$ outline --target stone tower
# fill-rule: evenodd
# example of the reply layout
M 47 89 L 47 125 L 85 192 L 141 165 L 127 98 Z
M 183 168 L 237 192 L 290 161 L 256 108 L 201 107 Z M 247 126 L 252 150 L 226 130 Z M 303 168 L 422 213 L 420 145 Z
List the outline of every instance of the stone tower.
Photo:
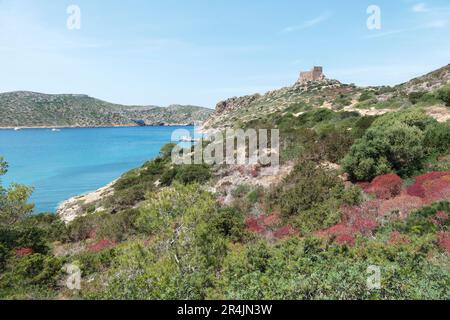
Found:
M 317 81 L 325 79 L 325 77 L 323 73 L 323 67 L 319 66 L 315 66 L 311 71 L 303 72 L 300 73 L 300 77 L 299 78 L 298 83 L 302 84 L 306 83 L 310 81 Z

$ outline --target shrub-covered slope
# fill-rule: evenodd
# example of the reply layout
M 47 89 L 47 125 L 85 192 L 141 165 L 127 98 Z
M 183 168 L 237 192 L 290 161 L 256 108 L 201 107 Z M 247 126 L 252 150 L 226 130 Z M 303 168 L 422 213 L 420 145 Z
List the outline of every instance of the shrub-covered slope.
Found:
M 436 121 L 423 106 L 429 98 L 420 98 L 414 105 L 381 115 L 366 115 L 348 109 L 336 110 L 325 108 L 288 109 L 263 117 L 257 114 L 244 123 L 247 128 L 280 128 L 283 178 L 267 176 L 264 166 L 174 165 L 170 158 L 173 145 L 163 146 L 160 156 L 125 174 L 112 185 L 112 193 L 91 203 L 80 203 L 81 211 L 78 218 L 66 225 L 57 217 L 47 215 L 29 216 L 32 207 L 27 202 L 31 190 L 23 186 L 0 187 L 0 298 L 107 299 L 450 299 L 450 221 L 450 121 Z M 81 290 L 71 290 L 64 285 L 68 275 L 61 268 L 68 263 L 81 269 Z M 434 102 L 445 103 L 445 86 L 430 90 Z M 380 273 L 380 287 L 368 288 L 367 282 L 375 267 Z M 0 175 L 6 173 L 7 165 L 0 160 Z
M 352 84 L 343 84 L 338 81 L 328 79 L 301 84 L 297 83 L 292 86 L 268 92 L 263 95 L 255 95 L 238 98 L 234 98 L 218 103 L 215 114 L 211 116 L 205 124 L 205 128 L 241 127 L 250 121 L 257 119 L 265 119 L 284 114 L 297 116 L 315 108 L 324 108 L 334 110 L 355 111 L 365 115 L 378 115 L 388 112 L 411 107 L 440 108 L 450 105 L 449 97 L 450 87 L 450 64 L 440 69 L 423 76 L 393 87 L 386 86 L 376 87 L 359 87 Z M 443 117 L 450 119 L 449 113 L 444 111 Z
M 49 127 L 53 126 L 60 127 L 68 126 L 73 127 L 127 126 L 132 126 L 138 123 L 147 125 L 174 124 L 191 124 L 204 121 L 213 112 L 209 109 L 195 106 L 174 105 L 164 108 L 153 106 L 125 106 L 110 103 L 84 95 L 52 95 L 29 92 L 0 93 L 0 127 Z

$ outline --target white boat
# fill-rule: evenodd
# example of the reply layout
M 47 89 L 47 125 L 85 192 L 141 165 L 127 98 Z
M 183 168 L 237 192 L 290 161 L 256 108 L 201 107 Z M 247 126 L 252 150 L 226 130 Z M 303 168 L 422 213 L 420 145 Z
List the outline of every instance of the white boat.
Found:
M 18 131 L 22 129 L 17 127 L 13 129 L 15 130 L 13 131 Z
M 52 132 L 58 132 L 61 130 L 59 129 L 54 128 L 53 127 Z
M 198 142 L 202 139 L 196 139 L 189 136 L 185 137 L 187 136 L 184 136 L 180 138 L 179 141 L 182 142 Z

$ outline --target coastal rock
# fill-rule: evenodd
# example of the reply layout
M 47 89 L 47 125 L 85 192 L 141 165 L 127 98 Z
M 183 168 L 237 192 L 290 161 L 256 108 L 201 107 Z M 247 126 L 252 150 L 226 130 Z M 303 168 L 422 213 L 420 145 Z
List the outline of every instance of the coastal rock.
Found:
M 239 108 L 244 108 L 249 105 L 253 102 L 261 97 L 261 95 L 259 94 L 253 94 L 255 95 L 251 95 L 240 97 L 234 97 L 218 103 L 216 107 L 216 114 L 220 114 L 226 111 L 230 111 L 235 110 Z
M 95 191 L 84 195 L 73 197 L 65 201 L 60 204 L 57 210 L 57 214 L 63 222 L 67 224 L 73 221 L 78 217 L 86 215 L 84 208 L 87 205 L 93 204 L 104 198 L 113 194 L 114 192 L 113 186 L 116 181 L 114 181 L 109 184 Z
M 277 185 L 286 177 L 291 173 L 294 167 L 293 163 L 290 162 L 277 168 L 267 167 L 249 166 L 231 165 L 225 168 L 220 172 L 218 174 L 219 178 L 211 189 L 222 195 L 222 201 L 224 205 L 230 205 L 234 201 L 233 192 L 238 186 L 246 185 L 256 187 L 269 188 Z

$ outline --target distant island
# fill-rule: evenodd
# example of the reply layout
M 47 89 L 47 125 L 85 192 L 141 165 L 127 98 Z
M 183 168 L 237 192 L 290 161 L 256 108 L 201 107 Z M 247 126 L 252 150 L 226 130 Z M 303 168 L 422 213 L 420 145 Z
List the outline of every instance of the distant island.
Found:
M 75 127 L 79 128 L 90 127 L 150 126 L 191 125 L 205 121 L 215 111 L 203 107 L 188 105 L 173 105 L 166 107 L 152 106 L 129 106 L 110 103 L 86 95 L 68 94 L 47 94 L 24 91 L 15 91 L 17 92 L 0 93 L 0 128 L 34 128 Z

